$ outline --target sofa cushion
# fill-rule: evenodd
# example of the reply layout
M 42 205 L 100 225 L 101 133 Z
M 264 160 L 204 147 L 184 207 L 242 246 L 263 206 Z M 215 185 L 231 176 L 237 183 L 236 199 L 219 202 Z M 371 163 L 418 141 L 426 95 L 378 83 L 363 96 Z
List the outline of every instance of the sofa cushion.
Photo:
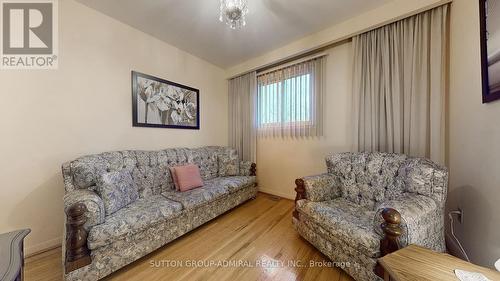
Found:
M 428 159 L 420 158 L 412 158 L 407 160 L 405 167 L 399 171 L 404 178 L 404 184 L 406 191 L 430 197 L 441 203 L 446 200 L 446 194 L 448 178 L 448 173 L 445 167 L 441 167 Z
M 231 176 L 227 177 L 221 177 L 210 180 L 205 182 L 205 184 L 209 184 L 218 186 L 222 186 L 228 189 L 229 193 L 233 193 L 256 183 L 256 177 L 254 176 Z
M 218 154 L 221 148 L 219 147 L 210 146 L 206 147 L 199 148 L 189 149 L 186 154 L 188 158 L 188 163 L 195 164 L 199 166 L 201 176 L 203 180 L 206 180 L 216 178 L 218 175 Z
M 229 148 L 225 147 L 224 149 L 223 147 L 221 152 L 218 156 L 219 175 L 220 177 L 233 176 L 237 176 L 240 174 L 239 167 L 240 163 L 238 154 L 236 150 L 232 148 Z
M 196 188 L 203 186 L 203 183 L 198 166 L 191 164 L 192 165 L 178 166 L 173 168 L 175 176 L 174 177 L 177 182 L 177 190 L 184 192 Z
M 129 171 L 125 170 L 106 173 L 99 176 L 97 180 L 97 194 L 102 198 L 104 205 L 106 215 L 109 215 L 119 210 L 140 198 L 139 197 L 138 189 Z
M 253 162 L 249 161 L 240 161 L 239 167 L 240 173 L 239 175 L 242 176 L 250 176 L 252 171 L 251 170 Z
M 225 187 L 214 183 L 211 181 L 207 181 L 203 187 L 201 187 L 183 192 L 173 190 L 162 193 L 163 196 L 173 201 L 180 203 L 186 210 L 190 210 L 206 204 L 222 197 L 229 194 L 229 190 Z
M 105 217 L 104 223 L 95 226 L 90 229 L 88 240 L 88 245 L 91 250 L 106 245 L 130 235 L 137 233 L 158 223 L 177 216 L 182 212 L 182 204 L 169 200 L 160 195 L 156 195 L 145 198 L 141 198 L 111 215 Z
M 356 249 L 365 255 L 372 257 L 376 257 L 379 253 L 379 245 L 380 237 L 373 231 L 373 223 L 375 212 L 370 209 L 359 205 L 343 198 L 338 198 L 333 200 L 318 202 L 312 202 L 305 200 L 301 200 L 297 207 L 299 211 L 307 217 L 305 218 L 311 220 L 322 227 L 325 232 L 323 235 L 325 239 L 335 241 L 339 240 L 347 245 Z
M 219 176 L 219 154 L 225 154 L 232 150 L 231 154 L 237 151 L 227 147 L 213 146 L 193 148 L 173 148 L 157 151 L 144 151 L 128 150 L 124 151 L 108 152 L 80 157 L 70 162 L 64 164 L 63 174 L 64 178 L 66 191 L 70 192 L 75 189 L 90 189 L 95 191 L 96 187 L 97 178 L 102 174 L 126 169 L 130 172 L 138 188 L 140 198 L 155 195 L 159 195 L 163 192 L 175 189 L 175 187 L 168 167 L 190 164 L 198 164 L 203 181 L 215 178 Z M 235 163 L 235 168 L 239 171 L 239 163 Z
M 370 152 L 361 152 L 357 153 L 347 152 L 332 154 L 326 158 L 328 172 L 337 178 L 340 184 L 341 196 L 349 201 L 372 208 L 378 203 L 386 199 L 392 199 L 400 195 L 404 189 L 404 183 L 402 177 L 398 174 L 400 168 L 406 161 L 406 156 L 392 153 Z

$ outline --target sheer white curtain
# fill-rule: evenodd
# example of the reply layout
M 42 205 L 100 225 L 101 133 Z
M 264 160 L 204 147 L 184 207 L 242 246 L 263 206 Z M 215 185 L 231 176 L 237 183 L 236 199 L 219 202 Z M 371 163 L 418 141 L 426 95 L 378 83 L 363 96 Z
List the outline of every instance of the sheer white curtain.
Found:
M 360 35 L 353 37 L 354 61 L 353 85 L 354 127 L 354 149 L 358 151 L 380 151 L 401 153 L 429 158 L 443 164 L 445 155 L 444 139 L 445 123 L 445 100 L 447 89 L 446 79 L 448 63 L 447 59 L 448 53 L 447 44 L 449 29 L 449 6 L 445 5 Z
M 256 146 L 257 130 L 256 115 L 257 91 L 256 72 L 252 72 L 245 75 L 229 80 L 228 96 L 229 106 L 229 145 L 237 150 L 241 160 L 256 162 Z
M 323 102 L 325 89 L 325 65 L 326 57 L 322 56 L 313 59 L 298 63 L 273 71 L 258 75 L 258 128 L 259 136 L 267 137 L 271 136 L 276 137 L 300 137 L 321 136 L 323 133 Z

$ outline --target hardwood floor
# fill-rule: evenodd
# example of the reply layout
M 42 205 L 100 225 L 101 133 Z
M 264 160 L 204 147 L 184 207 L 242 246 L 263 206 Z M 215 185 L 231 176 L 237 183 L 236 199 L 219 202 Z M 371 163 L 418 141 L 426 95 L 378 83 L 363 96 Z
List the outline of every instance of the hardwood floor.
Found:
M 278 199 L 265 194 L 259 194 L 257 198 L 248 202 L 133 263 L 109 276 L 105 280 L 212 280 L 318 280 L 341 281 L 353 280 L 341 269 L 329 267 L 309 267 L 310 261 L 327 261 L 329 260 L 295 232 L 291 222 L 293 207 L 293 201 L 285 199 Z M 62 280 L 61 249 L 59 248 L 42 254 L 28 258 L 25 267 L 25 280 Z M 234 264 L 204 267 L 204 264 L 195 264 L 198 262 L 207 264 L 211 262 L 216 263 L 232 260 Z M 232 265 L 239 262 L 244 264 L 240 267 Z

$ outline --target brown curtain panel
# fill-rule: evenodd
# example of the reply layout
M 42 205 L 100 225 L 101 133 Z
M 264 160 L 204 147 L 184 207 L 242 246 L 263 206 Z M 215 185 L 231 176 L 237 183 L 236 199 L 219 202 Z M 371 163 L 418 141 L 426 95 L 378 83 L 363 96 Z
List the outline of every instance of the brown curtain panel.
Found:
M 444 5 L 400 21 L 354 37 L 353 41 L 354 57 L 353 80 L 353 100 L 354 128 L 353 147 L 355 151 L 377 151 L 401 153 L 413 156 L 427 157 L 438 163 L 444 163 L 445 157 L 445 102 L 447 89 L 448 55 L 447 43 L 449 31 L 449 5 Z

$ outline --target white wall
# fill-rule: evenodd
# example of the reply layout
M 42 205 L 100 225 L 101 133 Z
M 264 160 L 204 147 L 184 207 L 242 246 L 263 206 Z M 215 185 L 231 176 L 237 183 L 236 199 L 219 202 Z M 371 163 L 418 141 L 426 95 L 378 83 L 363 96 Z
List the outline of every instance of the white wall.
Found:
M 473 262 L 491 267 L 496 259 L 500 258 L 500 149 L 500 100 L 486 105 L 481 103 L 481 71 L 479 31 L 478 1 L 466 0 L 454 0 L 451 11 L 450 73 L 449 128 L 449 136 L 448 147 L 449 151 L 450 187 L 448 203 L 448 209 L 462 208 L 464 212 L 464 223 L 457 226 L 458 235 Z
M 33 232 L 28 236 L 26 245 L 28 254 L 60 243 L 63 229 L 63 186 L 60 169 L 62 163 L 82 155 L 104 151 L 128 149 L 157 149 L 180 146 L 227 145 L 227 84 L 224 71 L 204 61 L 71 0 L 59 1 L 59 51 L 59 70 L 15 71 L 0 71 L 0 136 L 0 233 L 20 228 L 30 227 Z M 201 107 L 201 130 L 188 130 L 137 128 L 131 127 L 131 70 L 139 71 L 200 89 Z
M 351 42 L 334 47 L 328 50 L 326 73 L 326 88 L 324 110 L 324 137 L 318 138 L 293 139 L 273 138 L 259 138 L 257 148 L 258 173 L 259 189 L 264 192 L 292 199 L 296 197 L 294 179 L 304 176 L 312 175 L 326 172 L 325 156 L 333 152 L 349 151 L 351 147 L 351 102 L 352 52 Z

